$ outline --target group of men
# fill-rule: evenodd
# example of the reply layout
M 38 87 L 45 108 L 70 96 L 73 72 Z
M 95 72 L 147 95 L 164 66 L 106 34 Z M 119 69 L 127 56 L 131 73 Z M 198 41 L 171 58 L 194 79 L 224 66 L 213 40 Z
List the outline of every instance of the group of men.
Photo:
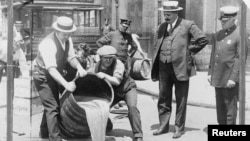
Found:
M 194 64 L 192 60 L 193 56 L 206 46 L 209 42 L 204 32 L 200 30 L 196 24 L 192 21 L 183 19 L 178 16 L 178 11 L 182 10 L 177 1 L 165 1 L 160 9 L 163 13 L 166 21 L 160 25 L 157 31 L 157 37 L 154 47 L 154 53 L 152 63 L 152 81 L 159 81 L 159 94 L 158 109 L 160 126 L 152 135 L 159 135 L 169 132 L 169 123 L 172 110 L 172 90 L 175 85 L 176 108 L 175 131 L 173 138 L 179 138 L 184 134 L 185 126 L 187 103 L 189 84 L 189 78 L 195 74 Z M 41 137 L 48 137 L 52 141 L 61 141 L 62 139 L 58 125 L 59 119 L 59 85 L 63 86 L 67 90 L 73 92 L 76 88 L 75 83 L 66 81 L 63 75 L 64 64 L 67 62 L 76 69 L 78 77 L 83 77 L 88 74 L 86 71 L 75 57 L 71 35 L 76 29 L 71 18 L 65 17 L 59 17 L 57 21 L 52 25 L 55 31 L 49 34 L 39 45 L 39 49 L 36 61 L 36 67 L 38 74 L 34 76 L 34 81 L 44 107 L 44 112 L 41 125 L 40 132 Z M 108 80 L 112 85 L 115 93 L 113 102 L 111 107 L 121 100 L 125 101 L 128 107 L 128 115 L 135 141 L 143 141 L 143 134 L 141 122 L 140 113 L 137 107 L 137 98 L 135 81 L 130 77 L 131 59 L 137 50 L 137 46 L 133 40 L 130 33 L 126 32 L 132 22 L 127 19 L 121 19 L 119 29 L 107 33 L 96 42 L 99 48 L 96 53 L 100 56 L 100 60 L 95 67 L 95 73 L 99 78 Z M 209 70 L 209 80 L 216 91 L 216 100 L 218 120 L 218 124 L 236 124 L 238 87 L 239 67 L 239 32 L 235 22 L 236 16 L 238 11 L 237 7 L 222 7 L 220 19 L 223 29 L 214 35 L 213 45 L 210 65 Z M 108 128 L 112 129 L 112 121 L 108 120 Z M 189 45 L 191 38 L 195 40 L 194 45 Z
M 178 1 L 165 1 L 160 9 L 163 13 L 166 21 L 159 26 L 157 34 L 157 39 L 154 48 L 153 64 L 152 68 L 151 77 L 153 81 L 159 81 L 159 96 L 158 107 L 160 126 L 153 134 L 158 135 L 166 133 L 169 131 L 169 123 L 172 110 L 172 93 L 173 85 L 175 88 L 176 106 L 175 131 L 172 138 L 179 138 L 184 134 L 186 115 L 187 104 L 189 85 L 189 78 L 195 74 L 194 62 L 192 57 L 207 45 L 209 41 L 204 32 L 200 30 L 194 22 L 178 17 L 178 12 L 184 8 L 178 6 Z M 216 101 L 217 121 L 219 125 L 229 125 L 236 124 L 237 112 L 237 105 L 239 86 L 239 58 L 240 38 L 239 29 L 236 24 L 238 9 L 236 6 L 226 6 L 220 8 L 220 15 L 219 20 L 221 21 L 222 29 L 215 33 L 210 35 L 211 37 L 212 50 L 208 74 L 208 80 L 213 87 L 215 87 Z M 192 37 L 194 41 L 194 44 L 189 44 Z
M 72 18 L 61 16 L 53 25 L 54 31 L 44 38 L 39 45 L 38 53 L 35 62 L 35 68 L 38 73 L 33 76 L 34 82 L 44 107 L 44 111 L 42 121 L 40 127 L 40 136 L 43 138 L 48 138 L 53 141 L 59 141 L 63 140 L 60 134 L 59 123 L 59 107 L 60 109 L 59 100 L 59 87 L 62 86 L 67 90 L 73 92 L 76 88 L 75 83 L 71 81 L 68 82 L 63 76 L 64 67 L 67 61 L 73 68 L 77 69 L 76 75 L 80 77 L 87 75 L 87 72 L 76 58 L 76 55 L 74 51 L 71 35 L 77 29 L 73 23 Z M 130 76 L 131 62 L 131 57 L 136 52 L 137 48 L 130 34 L 126 32 L 130 24 L 130 21 L 126 19 L 121 19 L 119 30 L 108 33 L 97 41 L 97 45 L 101 48 L 97 49 L 97 53 L 100 57 L 100 61 L 96 63 L 95 70 L 96 75 L 101 79 L 105 79 L 111 83 L 115 93 L 113 103 L 110 105 L 113 106 L 122 100 L 126 101 L 128 108 L 128 115 L 131 125 L 135 141 L 142 141 L 143 134 L 142 131 L 140 113 L 137 107 L 137 102 L 136 85 L 134 81 Z M 108 121 L 107 130 L 112 130 L 113 125 L 110 119 Z M 129 51 L 128 47 L 130 44 L 132 48 Z M 127 55 L 131 53 L 131 56 Z

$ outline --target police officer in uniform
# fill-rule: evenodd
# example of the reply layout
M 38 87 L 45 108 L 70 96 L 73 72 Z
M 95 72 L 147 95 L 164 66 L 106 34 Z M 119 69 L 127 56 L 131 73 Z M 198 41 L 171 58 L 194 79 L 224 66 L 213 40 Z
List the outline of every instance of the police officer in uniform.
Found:
M 213 45 L 212 49 L 210 62 L 208 75 L 208 79 L 211 85 L 211 86 L 215 87 L 216 101 L 217 120 L 219 125 L 232 125 L 236 124 L 237 112 L 237 105 L 239 86 L 239 70 L 240 64 L 239 59 L 240 37 L 239 29 L 235 23 L 238 11 L 238 7 L 232 6 L 225 6 L 220 8 L 220 15 L 219 20 L 221 21 L 222 29 L 212 36 L 212 41 Z
M 131 21 L 126 19 L 120 19 L 120 25 L 118 30 L 112 31 L 108 33 L 104 36 L 97 40 L 96 43 L 99 46 L 97 47 L 101 47 L 104 45 L 110 45 L 116 48 L 117 52 L 117 56 L 123 63 L 127 62 L 128 57 L 129 53 L 131 57 L 133 56 L 137 49 L 138 48 L 136 44 L 133 40 L 131 34 L 127 32 L 127 30 L 129 27 L 131 23 Z M 131 49 L 129 49 L 129 44 L 131 47 Z

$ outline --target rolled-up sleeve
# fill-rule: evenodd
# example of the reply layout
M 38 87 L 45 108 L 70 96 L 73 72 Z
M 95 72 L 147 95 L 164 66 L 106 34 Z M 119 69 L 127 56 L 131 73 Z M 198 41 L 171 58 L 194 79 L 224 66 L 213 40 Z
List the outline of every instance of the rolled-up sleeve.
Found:
M 124 79 L 123 78 L 123 75 L 125 70 L 125 66 L 124 65 L 121 61 L 117 59 L 117 61 L 113 74 L 113 76 L 119 79 L 120 80 Z
M 39 52 L 40 52 L 44 62 L 45 68 L 48 69 L 51 67 L 57 67 L 56 58 L 56 51 L 57 51 L 55 43 L 50 39 L 45 39 L 47 40 L 42 41 L 38 48 L 39 48 Z

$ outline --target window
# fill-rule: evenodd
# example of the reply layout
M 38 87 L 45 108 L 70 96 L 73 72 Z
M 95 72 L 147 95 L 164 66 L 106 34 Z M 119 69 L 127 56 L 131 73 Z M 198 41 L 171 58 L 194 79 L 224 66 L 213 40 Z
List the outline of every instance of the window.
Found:
M 72 18 L 74 22 L 74 23 L 77 27 L 77 31 L 73 34 L 76 35 L 100 35 L 100 15 L 99 10 L 33 10 L 33 25 L 34 33 L 35 35 L 42 34 L 47 34 L 52 31 L 52 25 L 56 20 L 59 16 L 67 16 Z M 43 28 L 43 32 L 41 31 Z

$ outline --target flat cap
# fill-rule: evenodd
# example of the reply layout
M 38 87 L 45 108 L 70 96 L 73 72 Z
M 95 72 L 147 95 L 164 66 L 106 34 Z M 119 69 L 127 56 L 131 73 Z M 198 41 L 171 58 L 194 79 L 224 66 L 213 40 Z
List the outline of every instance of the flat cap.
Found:
M 238 7 L 234 6 L 223 6 L 225 7 L 221 7 L 220 10 L 220 15 L 219 20 L 227 20 L 228 19 L 236 16 L 239 9 Z
M 117 52 L 115 48 L 109 45 L 105 45 L 103 46 L 97 50 L 97 54 L 101 56 L 115 56 Z

